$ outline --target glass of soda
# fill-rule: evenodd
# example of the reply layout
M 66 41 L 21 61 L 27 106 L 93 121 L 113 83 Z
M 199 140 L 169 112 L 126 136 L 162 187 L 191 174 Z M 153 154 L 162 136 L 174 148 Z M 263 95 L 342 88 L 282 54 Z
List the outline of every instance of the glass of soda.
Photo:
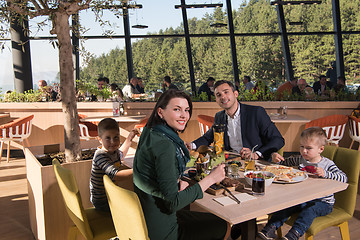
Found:
M 263 174 L 258 174 L 253 178 L 252 183 L 252 191 L 253 195 L 264 195 L 265 193 L 265 178 Z

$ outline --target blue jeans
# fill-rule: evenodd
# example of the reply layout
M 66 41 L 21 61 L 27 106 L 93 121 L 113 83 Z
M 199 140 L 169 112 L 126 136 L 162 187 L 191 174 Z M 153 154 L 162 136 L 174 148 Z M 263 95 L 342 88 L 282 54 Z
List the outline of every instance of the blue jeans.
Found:
M 318 199 L 311 201 L 294 206 L 274 213 L 268 223 L 268 225 L 275 225 L 276 229 L 283 225 L 288 218 L 293 214 L 298 213 L 298 216 L 293 225 L 292 228 L 298 232 L 301 236 L 305 233 L 312 223 L 315 218 L 320 216 L 324 216 L 332 212 L 333 205 L 329 204 Z

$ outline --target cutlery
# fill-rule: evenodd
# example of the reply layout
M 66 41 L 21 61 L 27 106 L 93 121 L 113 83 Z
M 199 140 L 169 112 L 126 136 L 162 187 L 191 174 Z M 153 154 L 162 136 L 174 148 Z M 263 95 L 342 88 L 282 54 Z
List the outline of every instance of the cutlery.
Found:
M 224 189 L 229 195 L 229 197 L 235 201 L 236 201 L 237 204 L 240 204 L 241 203 L 239 199 L 237 199 L 229 189 L 225 186 L 221 184 L 220 183 L 220 187 Z

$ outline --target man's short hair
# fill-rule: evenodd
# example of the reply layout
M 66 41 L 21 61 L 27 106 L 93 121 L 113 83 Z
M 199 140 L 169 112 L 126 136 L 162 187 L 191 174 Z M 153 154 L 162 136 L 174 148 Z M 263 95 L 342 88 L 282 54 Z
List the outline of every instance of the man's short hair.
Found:
M 320 81 L 322 78 L 326 78 L 326 76 L 324 75 L 320 75 L 319 78 Z
M 207 79 L 207 83 L 211 81 L 215 81 L 216 80 L 212 77 L 210 77 Z
M 109 79 L 106 77 L 100 77 L 100 79 L 99 77 L 97 81 L 99 81 L 97 82 L 103 81 L 107 83 L 108 85 L 109 83 Z
M 320 147 L 321 146 L 325 146 L 327 143 L 327 139 L 326 132 L 320 127 L 311 127 L 306 129 L 301 133 L 300 138 L 307 140 L 308 139 L 316 139 Z
M 110 130 L 117 131 L 121 131 L 119 130 L 119 126 L 118 124 L 114 119 L 110 118 L 106 118 L 102 120 L 101 120 L 98 125 L 98 136 L 101 137 L 104 132 Z
M 170 83 L 171 83 L 171 79 L 170 76 L 165 76 L 164 79 L 165 82 Z
M 234 92 L 235 90 L 235 88 L 233 83 L 229 81 L 224 80 L 220 80 L 216 82 L 215 81 L 214 88 L 215 89 L 219 86 L 223 84 L 228 84 Z
M 251 81 L 251 77 L 246 75 L 245 74 L 244 79 L 247 79 L 249 83 Z

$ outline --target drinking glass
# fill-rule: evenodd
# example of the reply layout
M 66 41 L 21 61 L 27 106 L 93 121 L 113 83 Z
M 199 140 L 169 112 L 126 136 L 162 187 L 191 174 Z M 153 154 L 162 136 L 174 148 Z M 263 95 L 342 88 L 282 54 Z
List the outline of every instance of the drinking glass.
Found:
M 265 191 L 265 181 L 264 174 L 259 175 L 255 176 L 254 177 L 252 181 L 252 191 L 253 195 L 255 195 L 259 196 L 264 195 Z

